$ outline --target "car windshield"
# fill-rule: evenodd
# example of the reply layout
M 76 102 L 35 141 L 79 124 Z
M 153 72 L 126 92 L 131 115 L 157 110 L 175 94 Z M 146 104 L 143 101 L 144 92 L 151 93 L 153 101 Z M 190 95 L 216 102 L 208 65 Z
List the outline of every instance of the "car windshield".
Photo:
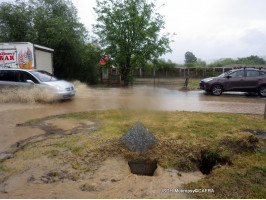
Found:
M 56 78 L 51 74 L 45 71 L 39 70 L 37 71 L 31 71 L 32 74 L 36 77 L 42 82 L 46 82 L 55 81 L 58 79 Z
M 231 70 L 228 71 L 224 73 L 219 75 L 218 77 L 225 77 L 233 71 Z

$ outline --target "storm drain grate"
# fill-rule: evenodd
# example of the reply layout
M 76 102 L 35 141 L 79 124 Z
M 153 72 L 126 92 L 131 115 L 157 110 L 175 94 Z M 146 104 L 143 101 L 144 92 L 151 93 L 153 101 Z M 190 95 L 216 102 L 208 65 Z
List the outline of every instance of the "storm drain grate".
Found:
M 136 161 L 130 161 L 128 162 L 131 172 L 132 173 L 137 175 L 152 176 L 153 176 L 155 171 L 157 168 L 157 162 L 151 163 L 147 163 L 144 161 L 134 162 Z

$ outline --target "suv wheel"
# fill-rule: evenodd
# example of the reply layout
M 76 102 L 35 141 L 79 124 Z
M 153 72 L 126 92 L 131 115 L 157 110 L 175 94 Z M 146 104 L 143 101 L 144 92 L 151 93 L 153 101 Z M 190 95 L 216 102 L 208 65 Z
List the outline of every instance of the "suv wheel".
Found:
M 222 94 L 223 90 L 222 86 L 220 85 L 213 85 L 211 89 L 211 93 L 216 96 L 220 96 Z
M 258 91 L 259 95 L 263 97 L 266 97 L 266 86 L 264 85 L 265 86 L 261 86 Z

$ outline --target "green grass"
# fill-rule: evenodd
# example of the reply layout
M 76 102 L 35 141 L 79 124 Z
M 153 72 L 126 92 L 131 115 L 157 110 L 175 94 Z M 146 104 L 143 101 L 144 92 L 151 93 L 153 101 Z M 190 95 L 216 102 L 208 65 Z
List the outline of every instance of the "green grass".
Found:
M 266 125 L 262 115 L 229 114 L 227 113 L 206 113 L 184 112 L 132 112 L 119 110 L 111 111 L 92 113 L 79 113 L 63 116 L 66 117 L 72 117 L 80 119 L 89 118 L 98 121 L 102 124 L 101 128 L 93 133 L 104 138 L 119 138 L 133 126 L 137 121 L 141 121 L 159 140 L 177 140 L 185 148 L 191 148 L 191 150 L 183 149 L 179 150 L 180 146 L 177 146 L 177 151 L 169 150 L 167 146 L 161 146 L 168 150 L 164 152 L 164 158 L 160 162 L 161 166 L 177 168 L 187 171 L 194 170 L 191 161 L 197 157 L 197 152 L 196 148 L 203 147 L 201 148 L 213 149 L 214 153 L 219 152 L 219 156 L 232 161 L 233 165 L 226 165 L 213 171 L 204 179 L 196 183 L 189 184 L 184 187 L 195 188 L 214 188 L 215 193 L 197 194 L 190 197 L 195 198 L 265 198 L 266 179 L 265 174 L 266 156 L 265 152 L 262 152 L 234 154 L 229 146 L 220 146 L 219 142 L 225 138 L 229 138 L 233 141 L 242 140 L 252 135 L 242 130 L 258 130 L 266 132 Z M 265 145 L 265 141 L 262 140 L 261 143 Z M 182 156 L 178 157 L 178 151 Z M 178 144 L 173 143 L 173 147 Z
M 193 80 L 189 80 L 188 85 L 188 87 L 196 89 L 200 86 L 199 85 L 200 80 L 195 80 L 191 79 Z
M 266 195 L 266 174 L 265 170 L 266 168 L 265 164 L 266 152 L 260 152 L 258 151 L 254 153 L 244 153 L 236 157 L 232 166 L 224 166 L 221 168 L 212 171 L 212 173 L 203 179 L 197 182 L 187 184 L 184 186 L 186 189 L 205 188 L 209 188 L 214 189 L 214 193 L 209 193 L 193 194 L 189 195 L 193 198 L 240 198 L 238 199 L 246 198 L 265 199 Z
M 37 159 L 41 157 L 47 157 L 51 159 L 58 159 L 63 161 L 69 163 L 74 170 L 85 173 L 96 168 L 94 167 L 108 157 L 113 156 L 121 156 L 128 160 L 138 158 L 154 160 L 158 161 L 159 165 L 165 168 L 174 168 L 179 170 L 190 171 L 198 169 L 201 159 L 205 158 L 210 160 L 217 159 L 223 167 L 214 169 L 208 176 L 198 182 L 185 185 L 184 188 L 189 188 L 194 189 L 199 188 L 214 189 L 214 193 L 191 194 L 193 198 L 266 198 L 265 190 L 266 186 L 266 153 L 261 151 L 248 152 L 248 148 L 252 145 L 250 138 L 251 134 L 243 130 L 259 130 L 266 133 L 266 124 L 262 115 L 255 115 L 220 113 L 183 112 L 150 111 L 108 110 L 108 111 L 74 113 L 56 116 L 62 118 L 73 118 L 79 120 L 86 120 L 95 121 L 99 128 L 91 132 L 87 133 L 72 135 L 62 138 L 44 141 L 30 145 L 26 145 L 24 149 L 16 154 L 14 159 L 6 160 L 0 167 L 0 171 L 5 171 L 5 169 L 14 165 L 19 166 L 23 161 L 23 166 L 27 165 L 26 159 Z M 153 147 L 144 154 L 132 153 L 121 143 L 120 138 L 139 120 L 150 132 L 154 134 L 158 141 Z M 221 145 L 221 142 L 226 140 L 230 145 L 239 143 L 240 151 L 236 153 L 232 146 L 228 145 Z M 257 145 L 266 146 L 266 140 L 260 139 Z M 61 152 L 71 152 L 71 154 L 66 154 Z M 42 118 L 35 121 L 38 122 L 42 121 Z
M 179 138 L 185 136 L 187 141 L 195 142 L 195 135 L 197 135 L 197 140 L 205 140 L 206 136 L 210 135 L 214 137 L 214 140 L 220 139 L 227 136 L 233 136 L 237 138 L 248 134 L 241 131 L 247 129 L 258 130 L 266 132 L 265 120 L 259 115 L 247 115 L 220 113 L 205 113 L 183 112 L 139 112 L 117 111 L 105 111 L 107 112 L 89 113 L 81 113 L 71 114 L 70 116 L 66 115 L 63 117 L 72 117 L 80 119 L 91 118 L 101 123 L 102 125 L 101 129 L 97 130 L 96 133 L 105 134 L 111 137 L 120 137 L 124 133 L 138 121 L 141 121 L 151 132 L 160 137 L 167 136 L 171 138 Z
M 9 170 L 7 167 L 1 164 L 0 165 L 0 172 L 3 171 L 4 171 L 4 172 Z

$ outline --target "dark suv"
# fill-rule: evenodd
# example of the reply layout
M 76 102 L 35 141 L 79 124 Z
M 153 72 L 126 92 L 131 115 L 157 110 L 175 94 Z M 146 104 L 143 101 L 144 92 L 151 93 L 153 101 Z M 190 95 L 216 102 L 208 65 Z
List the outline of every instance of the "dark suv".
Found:
M 199 83 L 199 88 L 208 92 L 216 96 L 218 96 L 227 91 L 235 91 L 250 92 L 254 92 L 258 93 L 261 97 L 266 97 L 266 70 L 259 68 L 241 67 L 243 68 L 239 68 L 228 71 L 216 77 L 212 77 L 201 80 L 200 85 Z

